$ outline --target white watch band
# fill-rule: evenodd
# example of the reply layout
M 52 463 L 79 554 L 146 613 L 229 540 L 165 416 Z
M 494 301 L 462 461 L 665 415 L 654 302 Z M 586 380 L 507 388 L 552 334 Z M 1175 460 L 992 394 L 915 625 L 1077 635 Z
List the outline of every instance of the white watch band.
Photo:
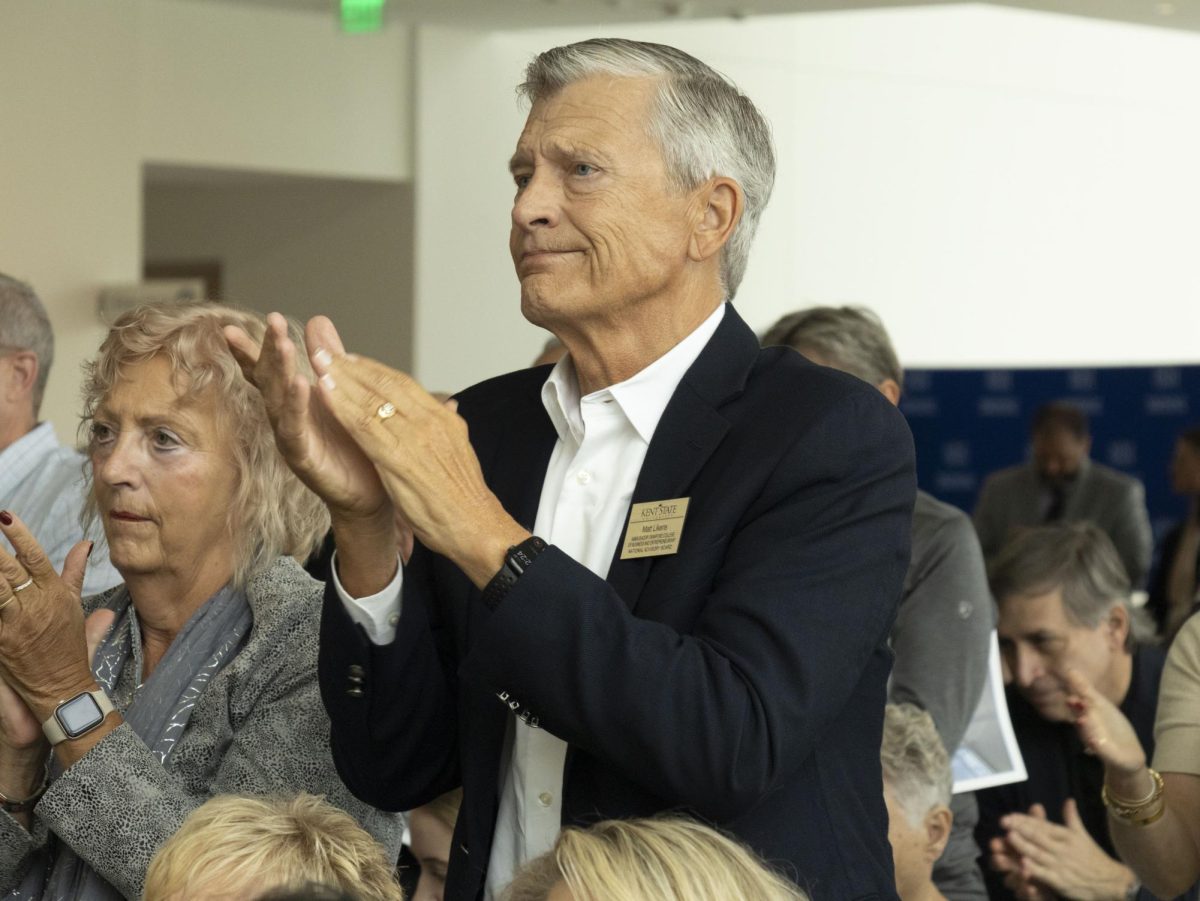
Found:
M 100 726 L 110 713 L 116 710 L 103 688 L 88 692 L 84 692 L 60 703 L 51 716 L 42 723 L 42 729 L 52 747 L 71 738 L 77 738 Z M 80 731 L 73 734 L 69 733 L 60 719 L 60 712 L 68 705 L 73 704 L 86 697 L 90 697 L 94 702 L 100 713 L 100 718 Z

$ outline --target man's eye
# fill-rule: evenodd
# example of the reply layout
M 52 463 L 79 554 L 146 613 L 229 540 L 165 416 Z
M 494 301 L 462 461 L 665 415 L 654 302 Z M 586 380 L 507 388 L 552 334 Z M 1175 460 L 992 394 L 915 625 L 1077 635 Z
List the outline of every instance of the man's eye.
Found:
M 530 175 L 519 174 L 521 175 L 514 175 L 514 181 L 518 189 L 522 189 L 526 187 L 530 180 Z
M 578 176 L 587 176 L 592 174 L 597 170 L 593 166 L 583 163 L 579 163 L 574 166 L 574 174 Z
M 153 437 L 155 446 L 159 448 L 172 448 L 179 445 L 178 440 L 169 432 L 162 429 L 154 430 Z

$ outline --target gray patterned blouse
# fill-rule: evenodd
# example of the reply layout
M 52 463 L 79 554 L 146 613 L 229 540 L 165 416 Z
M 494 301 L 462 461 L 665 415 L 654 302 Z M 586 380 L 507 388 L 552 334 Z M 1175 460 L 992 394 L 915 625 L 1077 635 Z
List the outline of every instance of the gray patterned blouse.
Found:
M 251 580 L 245 591 L 255 620 L 245 647 L 217 676 L 200 697 L 175 750 L 164 766 L 125 723 L 52 783 L 34 811 L 32 832 L 27 832 L 8 814 L 0 810 L 0 893 L 16 887 L 35 855 L 53 833 L 127 897 L 138 899 L 150 859 L 193 809 L 215 794 L 251 795 L 316 793 L 352 815 L 396 857 L 404 825 L 400 815 L 382 812 L 353 798 L 337 775 L 329 747 L 329 723 L 317 687 L 317 655 L 323 587 L 290 558 L 283 558 Z M 142 669 L 140 642 L 134 644 L 132 666 L 126 665 L 112 695 L 115 706 L 124 712 L 133 697 Z M 84 600 L 85 615 L 103 605 L 114 590 Z

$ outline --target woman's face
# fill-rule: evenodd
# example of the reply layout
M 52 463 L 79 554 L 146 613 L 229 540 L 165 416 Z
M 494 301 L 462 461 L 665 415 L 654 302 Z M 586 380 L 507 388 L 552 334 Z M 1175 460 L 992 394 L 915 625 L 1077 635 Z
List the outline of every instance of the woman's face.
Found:
M 170 363 L 163 355 L 122 369 L 120 376 L 93 416 L 90 452 L 94 475 L 94 493 L 109 544 L 110 560 L 126 579 L 139 575 L 173 575 L 188 579 L 211 576 L 215 570 L 232 575 L 234 556 L 233 541 L 228 529 L 228 515 L 236 484 L 229 430 L 219 415 L 215 391 L 196 397 L 183 396 L 174 385 Z
M 1175 449 L 1171 464 L 1171 475 L 1173 491 L 1180 494 L 1200 494 L 1200 450 L 1185 440 L 1180 439 L 1176 442 Z
M 411 901 L 443 901 L 446 874 L 452 841 L 452 830 L 425 806 L 411 811 L 409 818 L 409 826 L 412 850 L 420 865 L 420 877 Z

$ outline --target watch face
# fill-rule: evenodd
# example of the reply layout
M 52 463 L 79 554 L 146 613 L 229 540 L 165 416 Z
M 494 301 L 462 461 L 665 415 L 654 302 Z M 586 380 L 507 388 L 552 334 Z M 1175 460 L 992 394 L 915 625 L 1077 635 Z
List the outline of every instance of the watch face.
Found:
M 104 715 L 96 701 L 89 693 L 83 693 L 60 705 L 55 712 L 55 716 L 66 734 L 72 738 L 80 736 L 101 723 L 104 719 Z

